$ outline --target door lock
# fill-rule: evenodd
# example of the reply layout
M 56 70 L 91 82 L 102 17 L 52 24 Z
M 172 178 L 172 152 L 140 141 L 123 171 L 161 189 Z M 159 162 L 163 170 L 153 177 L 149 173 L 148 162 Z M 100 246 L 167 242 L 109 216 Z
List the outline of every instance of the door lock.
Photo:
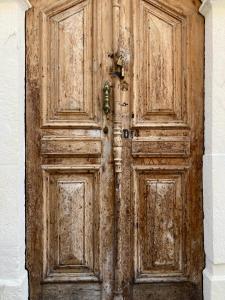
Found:
M 131 138 L 131 140 L 134 136 L 134 131 L 132 130 L 127 129 L 123 129 L 123 137 L 124 139 L 128 139 Z
M 119 57 L 117 56 L 115 60 L 115 70 L 112 72 L 112 76 L 116 76 L 120 78 L 120 79 L 124 79 L 125 75 L 125 70 L 124 68 L 125 64 L 125 60 L 123 56 L 124 55 L 119 55 Z

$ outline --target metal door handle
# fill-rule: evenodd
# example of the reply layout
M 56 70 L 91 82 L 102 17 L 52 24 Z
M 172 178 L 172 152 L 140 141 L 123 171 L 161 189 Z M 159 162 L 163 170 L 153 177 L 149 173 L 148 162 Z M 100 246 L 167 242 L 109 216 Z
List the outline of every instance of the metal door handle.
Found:
M 110 83 L 107 81 L 106 81 L 103 88 L 103 93 L 104 97 L 103 102 L 103 111 L 104 111 L 106 115 L 110 112 L 111 108 L 110 107 Z

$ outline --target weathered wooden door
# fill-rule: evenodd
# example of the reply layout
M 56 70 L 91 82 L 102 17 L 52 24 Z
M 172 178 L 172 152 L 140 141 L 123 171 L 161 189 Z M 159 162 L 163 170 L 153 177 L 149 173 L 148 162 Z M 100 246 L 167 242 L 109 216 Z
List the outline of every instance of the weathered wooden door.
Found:
M 33 7 L 27 14 L 27 39 L 26 43 L 27 71 L 27 94 L 26 117 L 27 143 L 27 267 L 29 272 L 30 300 L 70 299 L 135 300 L 145 299 L 160 300 L 202 300 L 202 277 L 203 261 L 202 228 L 202 165 L 203 143 L 203 19 L 198 13 L 200 1 L 194 0 L 31 0 Z

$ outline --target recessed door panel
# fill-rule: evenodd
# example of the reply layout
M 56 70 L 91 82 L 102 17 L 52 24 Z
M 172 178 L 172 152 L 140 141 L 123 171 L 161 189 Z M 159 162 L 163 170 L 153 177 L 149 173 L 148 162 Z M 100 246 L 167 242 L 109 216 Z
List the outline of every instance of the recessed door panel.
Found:
M 178 280 L 183 280 L 187 275 L 186 261 L 188 252 L 188 246 L 185 239 L 185 232 L 187 224 L 187 215 L 184 214 L 187 204 L 185 187 L 187 178 L 188 170 L 179 166 L 173 166 L 173 169 L 166 167 L 136 166 L 134 169 L 134 186 L 136 191 L 135 204 L 135 212 L 134 214 L 136 226 L 135 235 L 135 273 L 136 282 L 141 282 L 161 280 L 165 281 Z
M 99 55 L 99 46 L 97 42 L 100 33 L 99 28 L 100 19 L 96 19 L 98 12 L 98 2 L 93 0 L 87 0 L 85 1 L 70 1 L 69 5 L 65 2 L 57 3 L 52 7 L 47 8 L 40 13 L 40 19 L 42 78 L 42 94 L 43 126 L 65 126 L 76 127 L 80 126 L 87 127 L 93 126 L 98 127 L 100 121 L 99 104 L 96 100 L 97 95 L 96 91 L 102 87 L 99 84 L 99 75 L 97 63 Z
M 133 87 L 134 93 L 133 98 L 134 122 L 134 126 L 165 126 L 166 124 L 172 126 L 184 126 L 186 123 L 187 105 L 186 82 L 187 62 L 186 58 L 187 45 L 186 43 L 187 21 L 185 16 L 173 10 L 166 5 L 160 5 L 153 1 L 138 0 L 133 2 L 134 7 L 133 24 L 133 32 L 135 41 L 134 48 L 134 57 L 133 70 L 134 74 Z
M 43 174 L 44 184 L 44 210 L 46 211 L 45 222 L 45 235 L 44 237 L 46 245 L 45 252 L 45 276 L 44 281 L 46 282 L 79 280 L 98 281 L 99 269 L 99 179 L 99 171 L 98 166 L 96 169 L 91 166 L 76 167 L 76 168 L 44 166 Z

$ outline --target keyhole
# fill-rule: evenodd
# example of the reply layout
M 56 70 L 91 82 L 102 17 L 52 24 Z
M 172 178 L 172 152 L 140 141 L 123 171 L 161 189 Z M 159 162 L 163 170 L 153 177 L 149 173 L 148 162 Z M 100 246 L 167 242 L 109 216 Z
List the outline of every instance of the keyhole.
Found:
M 105 133 L 103 134 L 108 134 L 108 127 L 104 127 L 103 132 Z

